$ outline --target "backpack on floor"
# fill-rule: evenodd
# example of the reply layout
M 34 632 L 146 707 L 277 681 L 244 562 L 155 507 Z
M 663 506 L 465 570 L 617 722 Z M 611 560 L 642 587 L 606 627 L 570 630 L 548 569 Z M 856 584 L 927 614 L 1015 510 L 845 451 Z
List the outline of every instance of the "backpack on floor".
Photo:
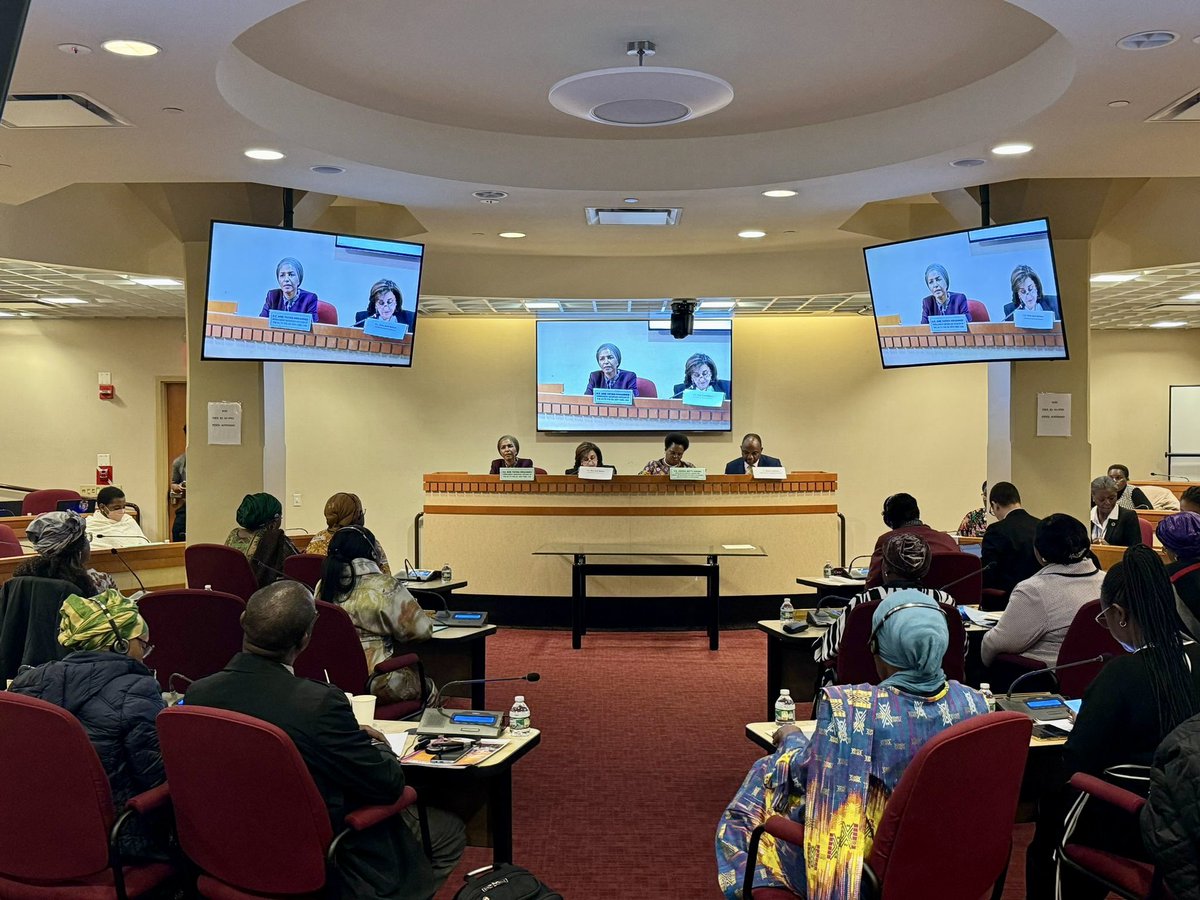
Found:
M 563 900 L 562 895 L 543 884 L 525 868 L 506 863 L 475 870 L 464 876 L 465 884 L 455 896 L 455 900 Z

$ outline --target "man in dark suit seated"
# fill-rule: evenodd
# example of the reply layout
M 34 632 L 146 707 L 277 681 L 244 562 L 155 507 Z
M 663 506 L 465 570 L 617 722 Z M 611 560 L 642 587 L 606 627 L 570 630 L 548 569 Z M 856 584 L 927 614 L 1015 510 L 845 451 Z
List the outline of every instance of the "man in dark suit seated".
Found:
M 1091 513 L 1090 533 L 1092 542 L 1120 546 L 1128 547 L 1142 542 L 1140 523 L 1137 514 L 1134 510 L 1121 507 L 1118 502 L 1120 492 L 1117 482 L 1107 475 L 1098 477 L 1091 482 L 1091 498 L 1093 506 Z
M 955 538 L 949 534 L 932 528 L 921 521 L 918 503 L 912 495 L 905 493 L 897 493 L 885 499 L 882 514 L 883 520 L 890 530 L 880 535 L 875 544 L 865 585 L 866 589 L 882 585 L 882 562 L 883 548 L 889 539 L 899 533 L 913 533 L 924 539 L 933 553 L 956 553 L 961 551 Z
M 989 511 L 998 520 L 986 529 L 982 540 L 981 559 L 984 566 L 992 565 L 983 572 L 983 587 L 1000 591 L 1004 593 L 1004 604 L 1016 585 L 1037 572 L 1041 567 L 1034 554 L 1034 541 L 1039 520 L 1023 509 L 1018 489 L 1011 482 L 997 482 L 990 490 L 988 500 Z
M 313 597 L 305 586 L 295 581 L 279 581 L 252 594 L 242 615 L 243 649 L 222 672 L 197 681 L 188 688 L 186 703 L 236 711 L 277 725 L 293 740 L 327 806 L 335 833 L 343 829 L 344 814 L 362 806 L 394 803 L 406 787 L 403 769 L 380 732 L 357 723 L 345 694 L 336 686 L 296 677 L 291 664 L 309 643 L 317 615 Z M 419 844 L 419 824 L 412 806 L 397 818 L 360 833 L 351 833 L 342 842 L 332 878 L 339 898 L 431 898 L 456 865 L 465 847 L 464 824 L 452 815 L 432 807 L 427 809 L 433 853 L 432 867 Z
M 761 437 L 754 433 L 747 433 L 741 443 L 741 457 L 727 463 L 724 475 L 740 475 L 749 474 L 752 468 L 760 466 L 771 467 L 782 467 L 781 461 L 774 457 L 763 455 L 762 450 L 763 446 Z

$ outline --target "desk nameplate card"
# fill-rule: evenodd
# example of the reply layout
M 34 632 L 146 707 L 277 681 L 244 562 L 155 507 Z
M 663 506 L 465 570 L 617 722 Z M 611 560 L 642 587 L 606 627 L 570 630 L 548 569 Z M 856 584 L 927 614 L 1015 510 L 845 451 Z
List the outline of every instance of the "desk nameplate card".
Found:
M 578 469 L 578 477 L 581 479 L 599 481 L 611 481 L 614 474 L 614 469 L 604 466 L 580 466 Z
M 632 406 L 634 398 L 633 391 L 628 389 L 616 389 L 594 388 L 592 395 L 593 404 L 602 405 Z
M 533 468 L 519 467 L 501 467 L 499 470 L 499 477 L 502 482 L 531 482 L 535 480 L 535 473 Z
M 700 467 L 691 467 L 675 466 L 670 468 L 669 477 L 671 481 L 705 481 L 707 476 L 707 472 L 706 468 Z
M 280 310 L 270 310 L 268 316 L 268 323 L 270 328 L 284 330 L 308 332 L 312 331 L 313 319 L 311 313 L 303 313 Z
M 782 480 L 786 479 L 787 475 L 786 469 L 781 466 L 754 466 L 750 468 L 753 479 L 772 480 Z

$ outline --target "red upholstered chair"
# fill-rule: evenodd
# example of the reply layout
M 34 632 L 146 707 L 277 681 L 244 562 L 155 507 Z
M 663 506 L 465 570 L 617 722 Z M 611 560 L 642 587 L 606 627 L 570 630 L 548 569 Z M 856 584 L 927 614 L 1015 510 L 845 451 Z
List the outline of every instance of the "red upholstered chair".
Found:
M 1077 612 L 1065 635 L 1056 660 L 1057 665 L 1081 662 L 1106 653 L 1119 655 L 1125 652 L 1105 627 L 1095 621 L 1100 609 L 1100 600 L 1094 600 L 1083 605 Z M 1054 690 L 1069 698 L 1080 698 L 1105 664 L 1097 662 L 1029 679 L 1020 686 L 1022 691 Z M 1007 690 L 1010 682 L 1019 675 L 1047 667 L 1044 663 L 1028 657 L 1014 654 L 999 654 L 988 672 L 993 676 L 992 690 Z
M 539 467 L 534 467 L 535 475 L 548 475 L 547 470 Z
M 318 300 L 318 310 L 316 318 L 316 323 L 334 325 L 338 325 L 338 315 L 336 307 L 332 304 L 325 301 Z
M 985 304 L 980 301 L 969 299 L 967 301 L 970 314 L 970 321 L 973 323 L 990 322 L 990 314 Z
M 314 591 L 320 579 L 326 557 L 321 555 L 302 553 L 287 558 L 283 565 L 283 572 L 290 578 L 306 585 Z
M 1148 521 L 1140 517 L 1138 519 L 1142 543 L 1153 548 L 1155 533 L 1154 526 Z
M 344 691 L 355 694 L 370 693 L 370 681 L 374 676 L 414 666 L 422 687 L 421 699 L 391 704 L 377 704 L 375 715 L 376 719 L 393 720 L 405 718 L 421 711 L 426 700 L 424 671 L 416 654 L 405 654 L 392 657 L 377 666 L 374 673 L 369 672 L 364 651 L 356 629 L 348 614 L 339 605 L 318 600 L 317 605 L 319 615 L 309 645 L 294 662 L 296 676 L 333 683 Z
M 657 389 L 655 383 L 648 379 L 637 377 L 637 386 L 638 396 L 645 398 L 657 398 Z
M 924 586 L 935 589 L 945 589 L 954 599 L 956 603 L 963 605 L 977 605 L 981 603 L 982 587 L 982 569 L 980 557 L 968 553 L 958 552 L 939 553 L 935 552 L 931 554 L 931 563 L 930 572 L 921 580 Z
M 880 601 L 872 601 L 858 604 L 847 613 L 849 617 L 838 649 L 836 675 L 836 684 L 878 684 L 880 679 L 875 668 L 874 659 L 868 648 L 868 642 L 872 629 L 872 617 Z M 949 632 L 949 645 L 941 663 L 948 678 L 960 681 L 964 680 L 964 660 L 965 632 L 961 617 L 957 611 L 938 605 L 945 614 Z
M 156 720 L 181 849 L 200 870 L 197 888 L 202 896 L 227 900 L 289 897 L 298 900 L 320 897 L 327 880 L 327 865 L 334 859 L 342 836 L 385 822 L 416 801 L 416 793 L 408 787 L 394 804 L 360 808 L 346 816 L 347 830 L 333 836 L 328 810 L 297 748 L 283 730 L 267 722 L 231 711 L 187 705 L 166 709 Z
M 0 846 L 0 897 L 27 900 L 65 900 L 140 897 L 164 883 L 176 873 L 169 863 L 124 865 L 109 834 L 117 834 L 129 816 L 165 808 L 167 797 L 165 785 L 132 798 L 119 818 L 114 808 L 108 778 L 81 723 L 64 709 L 41 700 L 0 691 L 0 770 L 7 774 L 0 796 L 0 822 L 6 823 Z
M 149 626 L 151 638 L 156 648 L 152 664 L 162 689 L 186 692 L 187 683 L 221 671 L 242 647 L 243 632 L 239 620 L 245 609 L 245 601 L 238 597 L 224 592 L 189 589 L 169 589 L 150 592 L 139 600 L 139 610 Z M 183 675 L 183 680 L 172 681 L 172 675 Z
M 931 738 L 910 762 L 888 802 L 864 867 L 862 897 L 892 900 L 927 900 L 934 897 L 979 898 L 991 890 L 993 898 L 1001 895 L 1011 849 L 1012 830 L 1033 722 L 1021 713 L 999 712 L 967 719 Z M 745 897 L 761 900 L 792 897 L 791 892 L 772 889 L 750 889 L 762 832 L 803 847 L 804 825 L 775 815 L 753 832 L 749 848 Z M 987 771 L 988 777 L 963 790 L 963 771 Z M 930 842 L 930 833 L 954 835 L 951 841 Z
M 19 556 L 23 555 L 23 549 L 13 529 L 9 525 L 0 524 L 0 558 Z
M 81 500 L 81 496 L 77 491 L 66 489 L 44 489 L 31 492 L 25 495 L 22 502 L 22 515 L 37 515 L 47 512 L 56 511 L 58 502 L 65 500 Z
M 186 577 L 189 589 L 202 589 L 209 585 L 213 590 L 228 593 L 246 600 L 258 589 L 258 584 L 248 560 L 242 552 L 234 548 L 219 544 L 200 543 L 187 546 L 184 552 Z

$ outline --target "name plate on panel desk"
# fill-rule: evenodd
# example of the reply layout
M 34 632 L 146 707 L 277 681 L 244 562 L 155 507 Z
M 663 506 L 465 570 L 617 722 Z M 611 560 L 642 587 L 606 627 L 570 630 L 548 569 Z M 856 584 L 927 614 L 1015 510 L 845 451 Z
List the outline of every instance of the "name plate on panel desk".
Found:
M 755 466 L 751 468 L 752 476 L 755 479 L 772 480 L 783 480 L 788 476 L 785 468 L 781 466 L 777 467 L 773 466 Z
M 957 315 L 932 315 L 928 317 L 931 334 L 958 333 L 968 333 L 967 317 L 963 314 Z
M 726 398 L 723 392 L 717 391 L 702 391 L 691 389 L 687 389 L 682 392 L 682 401 L 685 405 L 720 408 Z
M 367 318 L 363 324 L 363 332 L 367 335 L 400 340 L 406 336 L 408 328 L 406 324 L 395 321 L 385 321 L 375 318 Z
M 675 481 L 706 481 L 706 468 L 700 467 L 689 467 L 675 466 L 670 469 L 669 476 L 670 480 Z
M 607 481 L 611 481 L 614 473 L 613 469 L 606 466 L 598 467 L 584 466 L 580 466 L 577 473 L 579 478 L 588 480 Z
M 614 389 L 594 388 L 592 396 L 593 398 L 593 403 L 600 405 L 612 405 L 633 406 L 633 391 L 626 389 Z
M 498 470 L 501 482 L 509 481 L 531 482 L 535 480 L 535 473 L 532 467 L 527 468 L 523 467 L 502 467 Z
M 311 332 L 313 321 L 312 315 L 308 313 L 291 312 L 282 310 L 270 310 L 268 315 L 269 327 L 274 329 Z
M 1054 313 L 1046 310 L 1014 310 L 1014 325 L 1019 328 L 1046 330 L 1052 329 L 1054 325 Z

